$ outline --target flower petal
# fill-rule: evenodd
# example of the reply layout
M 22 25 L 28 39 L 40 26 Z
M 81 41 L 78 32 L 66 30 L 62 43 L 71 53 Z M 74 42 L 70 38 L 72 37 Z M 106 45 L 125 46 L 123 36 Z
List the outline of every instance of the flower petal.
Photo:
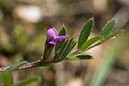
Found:
M 56 44 L 63 40 L 63 39 L 67 39 L 68 37 L 68 35 L 64 36 L 59 36 L 48 43 L 51 44 Z
M 47 32 L 47 42 L 51 41 L 52 40 L 57 37 L 57 32 L 55 28 L 50 28 Z
M 50 28 L 53 29 L 54 33 L 55 31 L 56 37 L 58 35 L 57 31 L 54 27 Z

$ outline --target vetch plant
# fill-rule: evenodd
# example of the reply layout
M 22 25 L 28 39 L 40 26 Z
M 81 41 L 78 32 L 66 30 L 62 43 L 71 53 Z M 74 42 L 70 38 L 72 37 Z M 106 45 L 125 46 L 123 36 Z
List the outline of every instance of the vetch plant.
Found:
M 64 36 L 58 36 L 57 30 L 53 27 L 54 28 L 50 28 L 47 32 L 47 38 L 46 43 L 56 45 L 57 44 L 64 39 L 67 39 L 68 37 L 68 35 Z
M 68 35 L 64 36 L 58 36 L 57 30 L 53 27 L 54 28 L 50 28 L 47 32 L 47 39 L 45 45 L 45 49 L 44 54 L 42 60 L 42 61 L 46 61 L 46 60 L 50 59 L 51 54 L 53 50 L 55 44 L 56 45 L 57 44 L 64 39 L 67 39 L 68 37 Z
M 92 18 L 88 20 L 86 24 L 81 31 L 79 37 L 78 41 L 74 41 L 74 38 L 69 38 L 67 34 L 66 36 L 66 31 L 64 26 L 63 26 L 58 34 L 56 29 L 54 27 L 49 29 L 47 32 L 47 38 L 45 44 L 45 48 L 42 56 L 41 59 L 40 59 L 36 61 L 25 64 L 15 69 L 17 70 L 21 70 L 30 68 L 34 67 L 45 66 L 54 63 L 60 62 L 66 60 L 83 60 L 92 59 L 94 58 L 90 55 L 81 55 L 81 53 L 86 51 L 103 43 L 109 40 L 119 34 L 123 32 L 125 30 L 118 30 L 110 34 L 109 34 L 115 25 L 116 24 L 116 20 L 114 19 L 110 20 L 103 28 L 99 36 L 94 37 L 90 39 L 87 38 L 89 37 L 94 25 L 94 19 Z M 10 67 L 11 66 L 6 66 L 8 67 L 4 67 L 0 68 L 1 73 L 3 71 L 4 71 Z M 76 51 L 72 53 L 71 52 L 75 46 L 77 43 L 77 51 Z

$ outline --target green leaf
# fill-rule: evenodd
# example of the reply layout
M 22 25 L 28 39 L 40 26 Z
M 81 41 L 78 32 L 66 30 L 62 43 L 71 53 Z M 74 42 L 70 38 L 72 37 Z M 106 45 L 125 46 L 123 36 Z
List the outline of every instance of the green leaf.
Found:
M 72 39 L 72 41 L 69 46 L 69 47 L 66 48 L 67 52 L 66 50 L 65 54 L 61 57 L 65 58 L 63 57 L 67 58 L 67 57 L 72 50 L 76 44 L 78 42 L 74 42 Z
M 65 48 L 68 44 L 69 39 L 68 41 L 67 39 L 67 41 L 65 41 L 59 50 L 60 51 L 57 51 L 54 57 L 55 60 L 58 60 L 60 56 L 63 52 Z
M 63 44 L 65 40 L 64 38 L 64 40 L 59 42 L 55 47 L 55 53 L 60 49 Z M 59 36 L 66 35 L 66 31 L 64 26 L 63 26 L 59 33 Z
M 28 63 L 29 62 L 24 61 L 22 62 L 20 62 L 13 65 L 7 69 L 10 73 L 11 72 L 15 70 L 21 66 Z
M 69 54 L 70 53 L 77 43 L 78 42 L 73 42 L 70 48 Z
M 101 43 L 103 43 L 108 40 L 119 34 L 123 32 L 125 30 L 117 30 L 117 31 L 104 38 L 101 40 Z
M 64 51 L 59 51 L 62 53 L 59 55 L 59 59 L 60 59 L 66 56 L 72 43 L 73 42 L 73 38 L 71 39 L 70 39 L 63 50 Z
M 102 34 L 100 35 L 105 37 L 110 33 L 114 26 L 116 22 L 116 20 L 114 19 L 110 21 L 104 26 L 104 27 L 101 33 Z
M 32 77 L 22 81 L 15 85 L 13 86 L 24 86 L 33 82 L 40 80 L 40 77 L 38 76 L 34 76 L 36 77 Z
M 88 55 L 77 55 L 79 56 L 74 56 L 66 58 L 65 60 L 85 60 L 94 59 L 92 56 Z
M 7 70 L 8 72 L 12 72 L 13 71 L 19 67 L 25 64 L 27 64 L 27 62 L 25 61 L 21 62 L 20 62 L 13 65 L 7 69 L 5 71 Z M 0 75 L 0 79 L 1 79 L 3 75 L 4 70 Z
M 65 26 L 63 26 L 60 31 L 58 35 L 59 36 L 66 35 L 66 31 Z
M 91 45 L 97 41 L 103 38 L 103 36 L 97 36 L 95 37 L 94 37 L 90 39 L 83 44 L 81 48 L 81 51 L 83 51 Z
M 54 59 L 58 61 L 58 60 L 62 60 L 65 59 L 75 46 L 75 45 L 78 43 L 74 41 L 72 37 L 71 39 L 66 41 L 58 52 L 55 54 Z
M 80 34 L 78 44 L 78 49 L 81 49 L 82 46 L 88 38 L 90 34 L 93 27 L 93 23 L 94 21 L 92 17 L 86 24 L 83 28 Z
M 3 84 L 5 86 L 12 86 L 13 82 L 12 74 L 8 71 L 4 71 L 3 74 L 2 78 Z

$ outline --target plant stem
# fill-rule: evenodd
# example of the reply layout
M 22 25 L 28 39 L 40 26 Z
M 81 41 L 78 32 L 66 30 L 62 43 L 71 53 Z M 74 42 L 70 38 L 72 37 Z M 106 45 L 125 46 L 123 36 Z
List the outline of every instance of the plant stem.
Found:
M 82 52 L 78 50 L 74 52 L 69 55 L 70 56 L 68 57 L 73 56 L 77 54 L 80 54 Z
M 20 67 L 16 69 L 16 71 L 20 70 L 27 69 L 40 66 L 41 62 L 40 64 L 40 60 L 32 62 L 31 62 L 27 64 L 23 65 Z M 10 67 L 12 66 L 5 66 L 7 67 L 2 67 L 0 68 L 0 72 L 4 71 Z
M 60 59 L 55 61 L 54 59 L 50 61 L 48 61 L 42 62 L 42 60 L 38 60 L 33 62 L 31 62 L 27 64 L 23 65 L 15 70 L 16 71 L 27 69 L 36 67 L 45 66 L 50 64 L 59 62 L 65 59 L 67 57 L 64 57 Z M 7 66 L 5 67 L 1 67 L 0 70 L 0 74 L 3 70 L 4 71 L 10 67 L 11 66 Z
M 88 50 L 101 44 L 99 41 L 98 43 L 97 43 L 94 45 L 90 47 L 85 50 L 86 52 Z
M 58 60 L 54 60 L 54 59 L 50 61 L 45 61 L 41 60 L 43 59 L 32 62 L 29 63 L 21 66 L 22 67 L 17 68 L 16 71 L 21 70 L 32 68 L 37 67 L 44 66 L 54 63 L 59 62 L 65 59 L 67 57 L 63 57 L 63 58 Z M 74 55 L 82 53 L 80 50 L 78 50 L 74 52 L 69 55 L 69 57 L 71 56 L 75 56 Z M 5 66 L 7 67 L 2 67 L 0 68 L 0 72 L 4 71 L 11 66 Z M 86 51 L 92 48 L 101 44 L 100 42 L 90 47 L 85 50 Z
M 74 52 L 69 55 L 69 57 L 74 56 L 74 55 L 82 53 L 80 50 L 78 50 Z M 90 47 L 89 47 L 85 50 L 83 51 L 87 51 L 88 50 L 101 44 L 99 41 L 98 43 L 97 43 L 94 45 Z

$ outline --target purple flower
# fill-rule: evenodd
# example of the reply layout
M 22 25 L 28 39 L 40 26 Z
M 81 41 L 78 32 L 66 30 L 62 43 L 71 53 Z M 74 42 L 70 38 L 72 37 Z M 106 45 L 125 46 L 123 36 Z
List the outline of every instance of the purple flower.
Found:
M 58 43 L 64 39 L 67 39 L 68 37 L 68 35 L 62 36 L 58 36 L 57 31 L 54 27 L 52 28 L 50 28 L 47 32 L 47 41 L 46 42 L 50 44 L 54 44 L 54 45 Z

